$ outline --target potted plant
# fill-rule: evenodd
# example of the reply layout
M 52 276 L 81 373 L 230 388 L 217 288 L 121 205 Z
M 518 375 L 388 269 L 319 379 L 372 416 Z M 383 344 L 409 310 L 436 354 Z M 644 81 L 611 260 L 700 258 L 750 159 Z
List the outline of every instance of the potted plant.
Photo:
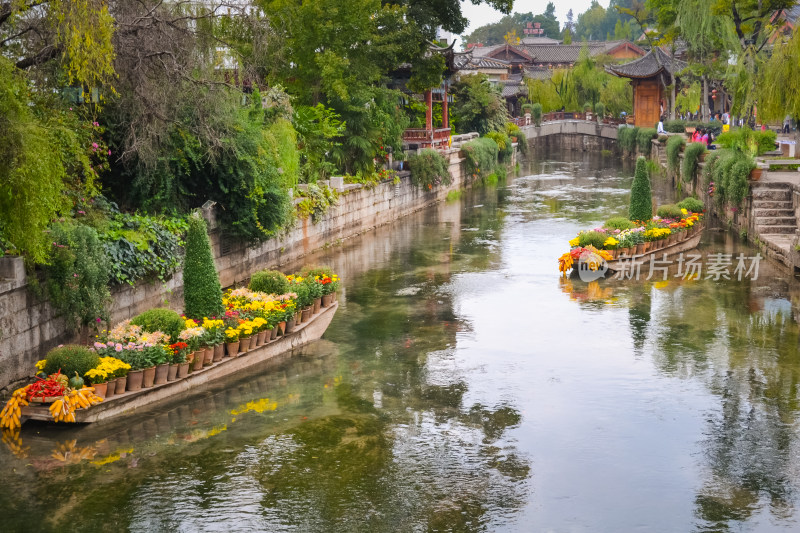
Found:
M 190 348 L 186 342 L 179 341 L 169 346 L 169 350 L 171 353 L 171 357 L 167 379 L 167 381 L 173 381 L 177 379 L 179 370 L 181 365 L 186 364 L 186 357 Z M 188 372 L 188 363 L 187 365 L 187 374 Z
M 224 331 L 225 337 L 225 341 L 227 353 L 228 357 L 238 357 L 240 343 L 239 336 L 240 332 L 237 328 L 229 327 Z

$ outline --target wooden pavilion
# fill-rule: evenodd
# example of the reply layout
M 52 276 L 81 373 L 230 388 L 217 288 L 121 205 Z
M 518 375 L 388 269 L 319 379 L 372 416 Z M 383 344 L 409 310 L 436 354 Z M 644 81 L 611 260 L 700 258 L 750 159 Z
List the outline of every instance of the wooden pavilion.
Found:
M 669 108 L 665 88 L 675 83 L 676 75 L 687 67 L 687 63 L 671 56 L 659 47 L 655 47 L 643 57 L 624 64 L 608 66 L 608 70 L 617 76 L 631 79 L 633 88 L 633 117 L 635 126 L 651 128 L 657 125 L 662 114 L 666 113 Z

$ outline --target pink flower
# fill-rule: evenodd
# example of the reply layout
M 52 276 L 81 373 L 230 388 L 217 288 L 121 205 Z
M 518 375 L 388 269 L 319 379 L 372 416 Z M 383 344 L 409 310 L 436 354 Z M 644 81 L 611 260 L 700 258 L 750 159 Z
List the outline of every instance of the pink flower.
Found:
M 96 320 L 97 323 L 100 323 L 101 322 L 101 318 L 99 317 L 97 317 Z
M 116 353 L 117 352 L 121 352 L 122 350 L 122 345 L 118 343 L 115 348 Z
M 97 150 L 99 145 L 96 143 L 92 143 L 93 151 L 96 151 Z
M 98 127 L 99 127 L 99 123 L 95 121 L 95 122 L 92 123 L 93 126 Z
M 78 277 L 78 274 L 77 273 L 73 273 L 73 277 L 76 278 Z
M 109 148 L 108 153 L 109 157 L 111 155 L 111 151 Z

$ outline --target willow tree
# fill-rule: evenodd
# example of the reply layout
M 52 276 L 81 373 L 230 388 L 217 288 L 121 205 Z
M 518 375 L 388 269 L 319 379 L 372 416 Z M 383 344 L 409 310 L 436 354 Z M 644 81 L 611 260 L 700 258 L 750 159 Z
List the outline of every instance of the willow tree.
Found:
M 780 40 L 775 43 L 772 55 L 766 63 L 762 71 L 762 80 L 758 85 L 759 113 L 768 120 L 779 120 L 790 114 L 800 124 L 800 33 L 796 32 L 787 40 Z M 798 141 L 800 141 L 800 127 L 795 133 Z

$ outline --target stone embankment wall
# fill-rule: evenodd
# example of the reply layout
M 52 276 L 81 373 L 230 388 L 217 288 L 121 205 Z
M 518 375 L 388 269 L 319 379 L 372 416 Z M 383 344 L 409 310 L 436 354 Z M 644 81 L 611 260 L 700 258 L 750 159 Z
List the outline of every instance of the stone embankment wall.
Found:
M 800 218 L 800 179 L 797 172 L 772 172 L 764 170 L 759 181 L 750 181 L 750 190 L 739 206 L 721 205 L 709 194 L 709 187 L 702 175 L 705 163 L 699 162 L 698 176 L 690 183 L 683 181 L 679 171 L 677 176 L 669 172 L 666 163 L 666 147 L 654 139 L 651 158 L 662 165 L 663 171 L 674 187 L 680 186 L 685 196 L 692 195 L 704 202 L 707 214 L 717 219 L 723 227 L 728 228 L 760 249 L 762 255 L 771 259 L 787 268 L 793 273 L 800 271 L 800 252 L 795 248 L 800 242 L 800 233 L 797 222 Z M 683 160 L 683 152 L 679 157 L 682 170 Z
M 373 188 L 364 188 L 359 185 L 347 185 L 340 195 L 338 205 L 332 206 L 319 220 L 301 219 L 286 233 L 252 247 L 230 242 L 215 226 L 213 214 L 207 210 L 204 214 L 210 223 L 210 234 L 215 261 L 222 285 L 229 286 L 243 282 L 255 271 L 266 268 L 273 268 L 299 259 L 315 250 L 335 244 L 443 200 L 449 191 L 467 186 L 463 169 L 463 161 L 456 147 L 444 153 L 450 162 L 451 185 L 426 192 L 412 184 L 408 172 L 402 172 L 397 185 L 391 180 L 383 182 Z M 21 258 L 0 257 L 0 391 L 13 383 L 30 375 L 35 362 L 54 346 L 76 340 L 72 335 L 65 333 L 64 323 L 47 301 L 36 296 L 26 275 Z M 111 323 L 126 319 L 152 307 L 164 306 L 179 310 L 183 307 L 182 275 L 179 271 L 167 282 L 142 282 L 132 286 L 117 286 L 112 289 Z

